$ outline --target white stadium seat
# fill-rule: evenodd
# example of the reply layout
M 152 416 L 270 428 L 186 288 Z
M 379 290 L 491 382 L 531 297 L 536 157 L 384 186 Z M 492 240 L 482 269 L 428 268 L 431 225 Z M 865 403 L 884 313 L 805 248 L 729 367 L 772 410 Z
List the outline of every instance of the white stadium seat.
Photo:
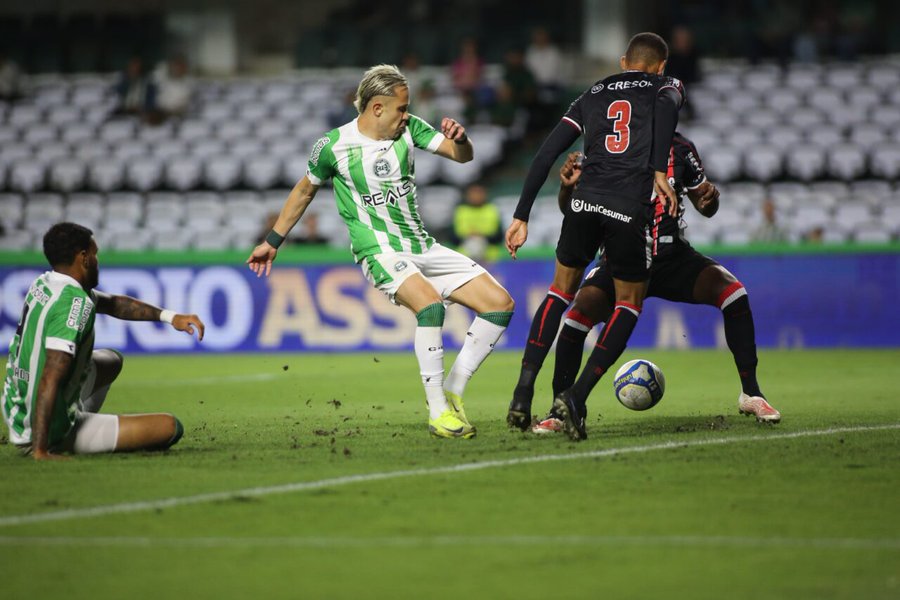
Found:
M 869 155 L 869 159 L 870 169 L 873 175 L 889 179 L 896 180 L 900 175 L 900 144 L 894 143 L 882 144 L 872 149 Z
M 204 181 L 206 185 L 214 189 L 221 190 L 225 190 L 236 186 L 242 181 L 242 164 L 239 158 L 228 156 L 217 156 L 209 158 L 206 162 L 204 172 Z
M 744 155 L 744 169 L 747 175 L 751 178 L 760 181 L 770 181 L 780 176 L 783 169 L 783 155 L 781 151 L 776 148 L 759 145 L 760 146 L 750 148 Z
M 825 171 L 826 159 L 825 151 L 816 146 L 805 145 L 787 152 L 785 169 L 788 175 L 803 181 L 810 181 L 817 178 Z
M 703 151 L 704 168 L 711 180 L 718 182 L 727 182 L 738 178 L 742 171 L 742 154 L 739 149 L 726 145 L 721 145 L 709 148 Z
M 45 163 L 32 159 L 23 159 L 14 162 L 8 169 L 8 176 L 7 174 L 8 185 L 13 191 L 26 192 L 33 192 L 43 188 L 45 184 L 47 167 Z
M 83 188 L 85 184 L 87 171 L 87 165 L 83 160 L 70 158 L 53 162 L 49 174 L 51 187 L 56 190 L 63 192 L 71 192 Z
M 151 157 L 133 157 L 128 160 L 126 164 L 126 182 L 128 186 L 135 190 L 145 192 L 159 188 L 163 180 L 164 167 L 163 162 L 159 159 Z
M 178 191 L 185 191 L 193 189 L 199 186 L 203 177 L 203 161 L 199 158 L 192 156 L 173 156 L 166 160 L 164 181 L 167 186 Z
M 248 187 L 261 190 L 270 188 L 280 184 L 283 179 L 283 162 L 279 157 L 266 154 L 245 158 L 244 165 L 244 180 Z
M 125 171 L 124 165 L 120 160 L 101 159 L 95 159 L 89 163 L 88 170 L 88 181 L 91 188 L 95 190 L 107 192 L 121 189 L 124 183 Z
M 833 148 L 828 151 L 827 156 L 828 173 L 833 177 L 838 179 L 851 180 L 861 176 L 865 171 L 867 165 L 866 160 L 866 153 L 860 148 L 856 146 L 848 144 L 844 144 Z

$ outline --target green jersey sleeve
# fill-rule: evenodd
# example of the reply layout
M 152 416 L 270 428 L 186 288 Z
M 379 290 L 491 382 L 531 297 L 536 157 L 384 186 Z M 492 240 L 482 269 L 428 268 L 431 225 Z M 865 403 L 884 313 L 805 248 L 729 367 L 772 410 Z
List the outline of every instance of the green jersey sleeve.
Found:
M 410 115 L 408 129 L 412 137 L 415 146 L 433 153 L 435 152 L 445 138 L 440 133 L 424 120 L 414 115 Z
M 332 147 L 338 136 L 338 130 L 332 130 L 316 142 L 310 154 L 308 162 L 307 178 L 316 186 L 320 186 L 337 172 L 335 156 Z
M 51 306 L 46 316 L 44 344 L 46 348 L 61 351 L 75 356 L 78 345 L 82 342 L 84 329 L 90 317 L 93 306 L 92 300 L 83 294 L 70 292 L 68 287 L 63 293 L 62 297 Z

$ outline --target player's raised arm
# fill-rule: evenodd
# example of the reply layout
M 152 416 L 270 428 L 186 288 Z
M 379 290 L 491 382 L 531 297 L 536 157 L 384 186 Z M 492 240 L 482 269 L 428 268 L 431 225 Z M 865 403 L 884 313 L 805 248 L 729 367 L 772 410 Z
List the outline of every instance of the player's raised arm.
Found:
M 246 262 L 251 270 L 259 277 L 263 275 L 269 275 L 279 247 L 289 232 L 300 219 L 315 196 L 319 187 L 311 182 L 308 176 L 304 176 L 294 187 L 287 198 L 276 222 L 264 241 L 255 248 Z
M 97 313 L 109 315 L 122 320 L 141 321 L 161 321 L 169 323 L 177 330 L 193 335 L 196 329 L 198 336 L 198 340 L 202 341 L 205 331 L 205 326 L 201 319 L 195 314 L 182 314 L 169 310 L 163 309 L 129 296 L 107 294 L 98 290 L 93 290 Z
M 546 139 L 533 160 L 525 181 L 513 219 L 506 233 L 506 247 L 511 256 L 515 259 L 517 250 L 527 241 L 527 224 L 532 206 L 552 167 L 557 158 L 576 141 L 581 134 L 580 126 L 571 119 L 565 117 L 553 130 Z
M 468 137 L 465 128 L 459 123 L 453 119 L 446 117 L 441 121 L 441 132 L 445 138 L 435 152 L 437 154 L 460 163 L 465 163 L 471 161 L 474 156 L 474 149 L 471 141 Z
M 65 352 L 48 348 L 35 401 L 35 410 L 32 420 L 32 455 L 35 460 L 67 459 L 65 456 L 54 454 L 49 451 L 50 426 L 60 384 L 72 367 L 73 356 Z
M 576 184 L 581 175 L 582 165 L 582 153 L 577 151 L 569 153 L 565 162 L 560 170 L 560 188 L 558 194 L 558 203 L 561 212 L 564 212 L 565 205 L 570 201 Z

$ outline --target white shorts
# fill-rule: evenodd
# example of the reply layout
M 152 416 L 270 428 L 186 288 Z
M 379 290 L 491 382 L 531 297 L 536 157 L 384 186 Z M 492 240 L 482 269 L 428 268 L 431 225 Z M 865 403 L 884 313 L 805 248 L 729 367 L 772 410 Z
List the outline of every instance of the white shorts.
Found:
M 116 451 L 119 426 L 119 415 L 98 413 L 89 413 L 77 410 L 75 423 L 61 442 L 50 449 L 55 452 L 71 452 L 75 454 L 87 454 L 108 453 Z M 25 455 L 30 455 L 33 449 L 31 443 L 18 445 L 18 449 Z
M 364 258 L 360 264 L 367 279 L 379 290 L 387 295 L 390 300 L 396 304 L 395 295 L 407 278 L 416 273 L 420 273 L 436 290 L 445 301 L 458 288 L 487 271 L 476 262 L 460 253 L 435 243 L 430 249 L 420 255 L 406 252 L 395 252 L 379 254 Z

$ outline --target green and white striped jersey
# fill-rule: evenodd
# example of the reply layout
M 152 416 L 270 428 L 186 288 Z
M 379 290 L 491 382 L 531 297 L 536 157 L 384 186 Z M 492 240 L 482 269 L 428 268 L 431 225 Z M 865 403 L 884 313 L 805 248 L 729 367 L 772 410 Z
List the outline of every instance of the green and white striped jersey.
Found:
M 87 375 L 94 343 L 95 302 L 92 294 L 85 291 L 74 278 L 51 270 L 39 276 L 32 284 L 27 294 L 20 322 L 10 344 L 4 385 L 0 398 L 3 414 L 9 429 L 10 441 L 15 444 L 27 444 L 31 442 L 31 422 L 46 357 L 45 349 L 57 350 L 73 355 L 74 363 L 67 376 L 61 381 L 50 424 L 49 440 L 51 447 L 61 442 L 74 424 L 82 385 Z
M 373 140 L 360 133 L 357 120 L 330 131 L 315 144 L 309 159 L 307 177 L 313 185 L 320 186 L 329 178 L 333 179 L 335 198 L 339 214 L 348 226 L 354 260 L 358 263 L 368 256 L 388 252 L 399 251 L 421 254 L 434 245 L 434 239 L 425 230 L 418 212 L 413 151 L 414 146 L 434 153 L 445 137 L 423 120 L 411 114 L 407 128 L 398 140 Z

